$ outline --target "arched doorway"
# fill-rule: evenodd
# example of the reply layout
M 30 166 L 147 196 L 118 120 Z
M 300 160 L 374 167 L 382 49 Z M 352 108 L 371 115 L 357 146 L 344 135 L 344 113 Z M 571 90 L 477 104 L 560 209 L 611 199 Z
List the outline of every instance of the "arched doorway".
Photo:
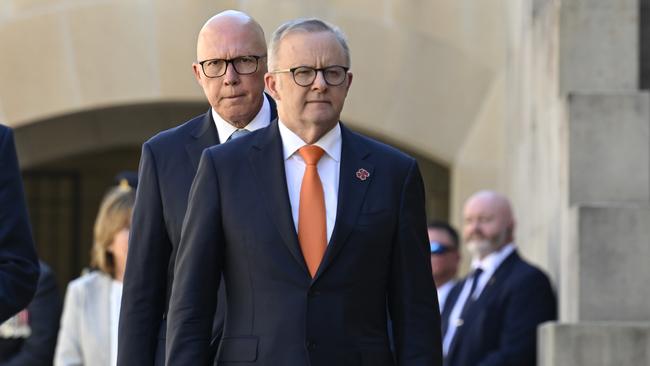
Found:
M 37 250 L 41 259 L 52 266 L 61 289 L 88 266 L 94 222 L 102 196 L 111 185 L 115 184 L 115 175 L 124 170 L 137 171 L 141 144 L 157 132 L 174 126 L 208 109 L 204 103 L 187 102 L 183 103 L 171 102 L 121 106 L 85 111 L 34 122 L 15 130 L 16 143 L 23 174 L 27 202 Z

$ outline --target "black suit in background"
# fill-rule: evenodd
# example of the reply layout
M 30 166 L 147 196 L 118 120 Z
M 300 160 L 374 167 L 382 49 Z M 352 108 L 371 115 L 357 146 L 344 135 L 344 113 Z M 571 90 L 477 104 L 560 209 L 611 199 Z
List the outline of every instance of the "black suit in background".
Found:
M 118 366 L 129 366 L 164 365 L 166 318 L 169 296 L 174 279 L 173 270 L 190 188 L 203 149 L 221 143 L 210 110 L 204 114 L 196 117 L 177 127 L 161 132 L 143 144 L 140 163 L 138 187 L 131 228 L 121 307 L 118 344 Z M 214 320 L 213 338 L 218 339 L 223 324 L 224 306 L 220 305 Z M 275 102 L 266 95 L 270 103 L 272 120 L 276 115 Z M 213 354 L 218 342 L 214 341 Z
M 21 333 L 23 329 L 28 328 L 31 333 L 29 336 L 0 336 L 0 366 L 51 366 L 52 364 L 58 334 L 62 305 L 54 274 L 47 264 L 40 262 L 41 271 L 35 296 L 26 309 L 3 324 L 0 328 L 9 327 L 8 332 Z
M 0 322 L 4 321 L 26 307 L 32 298 L 35 292 L 39 275 L 39 266 L 33 242 L 25 201 L 21 177 L 18 165 L 12 131 L 7 127 L 0 125 Z
M 352 132 L 341 125 L 342 145 L 337 214 L 334 229 L 321 265 L 312 280 L 302 255 L 292 217 L 285 174 L 282 143 L 277 121 L 270 126 L 230 143 L 208 149 L 204 152 L 192 189 L 177 259 L 168 320 L 167 365 L 201 365 L 208 360 L 208 337 L 219 285 L 223 278 L 228 296 L 225 328 L 215 365 L 300 366 L 394 366 L 387 331 L 387 302 L 392 322 L 398 366 L 433 366 L 442 364 L 439 315 L 434 285 L 431 276 L 422 180 L 414 159 L 392 148 Z
M 457 330 L 445 360 L 445 366 L 536 366 L 536 329 L 541 323 L 557 319 L 557 308 L 555 296 L 548 278 L 542 271 L 523 260 L 516 251 L 507 257 L 490 279 L 477 300 L 468 307 L 462 325 Z M 443 312 L 443 323 L 446 321 L 465 281 L 458 284 L 450 294 Z

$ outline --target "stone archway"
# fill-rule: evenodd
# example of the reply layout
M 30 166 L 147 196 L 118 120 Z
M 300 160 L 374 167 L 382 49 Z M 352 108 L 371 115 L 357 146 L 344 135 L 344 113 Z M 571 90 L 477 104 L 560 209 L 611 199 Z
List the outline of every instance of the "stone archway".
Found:
M 78 276 L 82 268 L 88 266 L 93 226 L 100 200 L 109 186 L 115 184 L 114 178 L 118 172 L 126 170 L 137 171 L 141 144 L 157 132 L 172 127 L 208 109 L 207 105 L 199 102 L 161 102 L 135 105 L 115 106 L 58 116 L 34 122 L 15 129 L 16 144 L 23 173 L 26 193 L 35 240 L 40 257 L 53 267 L 60 285 L 64 288 L 68 281 Z

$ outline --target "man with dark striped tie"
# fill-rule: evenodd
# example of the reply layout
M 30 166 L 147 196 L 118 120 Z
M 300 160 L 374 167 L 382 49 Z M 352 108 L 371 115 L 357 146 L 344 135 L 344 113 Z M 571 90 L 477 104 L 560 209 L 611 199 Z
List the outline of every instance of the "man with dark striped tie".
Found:
M 536 330 L 540 323 L 556 319 L 556 300 L 548 278 L 543 272 L 522 259 L 517 252 L 513 235 L 515 224 L 509 200 L 502 195 L 491 191 L 481 191 L 473 195 L 466 201 L 463 214 L 463 235 L 468 249 L 472 256 L 471 271 L 465 280 L 460 282 L 451 292 L 443 311 L 443 348 L 446 366 L 534 366 L 536 362 Z

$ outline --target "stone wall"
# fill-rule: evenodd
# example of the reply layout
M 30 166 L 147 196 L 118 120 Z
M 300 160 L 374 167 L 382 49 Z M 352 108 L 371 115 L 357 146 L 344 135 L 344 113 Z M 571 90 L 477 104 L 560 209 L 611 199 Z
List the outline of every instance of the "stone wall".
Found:
M 511 191 L 531 191 L 512 194 L 518 207 L 526 207 L 526 219 L 537 217 L 538 231 L 531 227 L 523 233 L 538 244 L 535 248 L 546 248 L 549 266 L 558 286 L 561 322 L 544 325 L 540 331 L 540 365 L 650 365 L 650 354 L 647 340 L 650 333 L 648 302 L 650 295 L 647 284 L 650 274 L 645 260 L 650 254 L 650 107 L 650 94 L 640 91 L 639 0 L 566 0 L 561 1 L 530 1 L 528 9 L 517 24 L 528 24 L 528 42 L 522 42 L 516 64 L 533 65 L 556 65 L 556 67 L 534 67 L 512 72 L 525 92 L 514 91 L 516 104 L 512 107 L 522 118 L 513 120 L 521 134 L 506 143 L 519 158 L 512 171 L 516 182 Z M 534 57 L 526 58 L 526 44 L 530 44 Z M 543 24 L 549 25 L 546 32 L 535 32 Z

